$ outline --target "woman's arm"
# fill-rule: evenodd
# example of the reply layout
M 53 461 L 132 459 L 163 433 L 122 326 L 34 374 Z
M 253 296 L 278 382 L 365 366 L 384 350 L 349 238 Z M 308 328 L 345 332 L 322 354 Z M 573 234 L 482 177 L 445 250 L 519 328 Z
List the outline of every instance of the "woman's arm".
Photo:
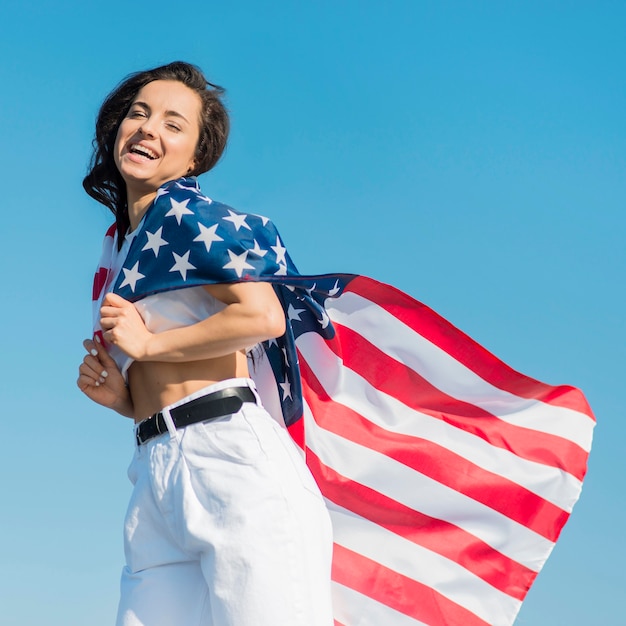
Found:
M 158 333 L 150 333 L 134 305 L 121 297 L 110 293 L 105 296 L 101 310 L 101 323 L 106 341 L 117 346 L 136 361 L 184 362 L 215 358 L 231 354 L 271 338 L 281 336 L 285 331 L 285 319 L 283 310 L 271 284 L 261 282 L 240 283 L 204 286 L 210 294 L 227 305 L 223 310 L 195 324 Z
M 92 400 L 127 417 L 134 417 L 134 409 L 132 399 L 128 388 L 123 377 L 114 361 L 109 355 L 104 347 L 97 341 L 85 340 L 83 344 L 88 353 L 79 367 L 79 376 L 77 382 L 79 389 Z

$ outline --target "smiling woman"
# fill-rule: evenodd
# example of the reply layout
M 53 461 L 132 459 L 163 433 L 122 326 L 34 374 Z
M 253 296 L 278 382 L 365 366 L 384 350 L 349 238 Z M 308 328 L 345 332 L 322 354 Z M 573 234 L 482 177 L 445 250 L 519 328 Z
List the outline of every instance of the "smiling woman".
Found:
M 580 494 L 595 419 L 583 395 L 572 386 L 552 387 L 516 372 L 425 306 L 400 291 L 363 276 L 337 274 L 306 276 L 299 274 L 270 219 L 241 213 L 203 195 L 194 176 L 211 168 L 223 151 L 229 127 L 220 92 L 193 66 L 177 63 L 130 77 L 107 98 L 98 117 L 94 158 L 84 188 L 113 211 L 117 222 L 107 235 L 93 290 L 95 340 L 87 340 L 77 385 L 89 398 L 135 420 L 136 451 L 128 473 L 134 486 L 125 525 L 126 553 L 117 626 L 301 626 L 421 624 L 436 626 L 511 625 Z M 305 449 L 307 467 L 289 434 Z
M 222 90 L 208 82 L 196 67 L 179 62 L 130 76 L 104 101 L 98 117 L 91 168 L 83 183 L 88 193 L 111 209 L 117 221 L 105 239 L 105 254 L 94 283 L 95 336 L 84 342 L 87 353 L 79 368 L 78 386 L 89 398 L 135 420 L 136 450 L 128 473 L 134 487 L 125 523 L 126 566 L 123 571 L 117 626 L 209 625 L 214 626 L 330 626 L 333 622 L 330 595 L 332 540 L 329 516 L 318 488 L 288 432 L 265 408 L 248 368 L 249 348 L 286 334 L 285 312 L 270 282 L 240 280 L 245 261 L 231 264 L 236 274 L 210 284 L 184 285 L 194 266 L 163 228 L 186 231 L 188 223 L 199 227 L 182 245 L 199 242 L 194 250 L 216 275 L 230 266 L 209 253 L 212 243 L 228 236 L 236 247 L 243 222 L 221 215 L 218 205 L 201 194 L 195 176 L 212 168 L 225 148 L 229 120 L 220 98 Z M 117 292 L 144 279 L 156 281 L 149 294 L 131 301 Z M 126 259 L 145 251 L 149 257 L 129 270 L 125 265 Z M 163 274 L 150 265 L 150 257 L 168 264 Z M 183 279 L 171 292 L 172 271 Z M 211 227 L 200 221 L 201 215 L 215 222 Z M 216 232 L 218 218 L 222 235 Z

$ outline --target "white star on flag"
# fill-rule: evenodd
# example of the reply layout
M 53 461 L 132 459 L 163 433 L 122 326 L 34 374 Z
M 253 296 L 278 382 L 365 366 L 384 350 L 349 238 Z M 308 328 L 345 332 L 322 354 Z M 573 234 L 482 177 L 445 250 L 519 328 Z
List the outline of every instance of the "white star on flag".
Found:
M 146 244 L 142 249 L 142 251 L 151 250 L 154 252 L 155 258 L 158 257 L 159 249 L 163 246 L 168 245 L 168 242 L 161 238 L 163 227 L 161 226 L 155 233 L 145 232 L 148 238 L 148 242 Z
M 168 190 L 160 188 L 157 191 L 154 201 L 156 204 L 156 202 L 161 196 L 166 195 L 169 193 L 169 190 Z
M 212 243 L 219 241 L 223 241 L 223 238 L 216 234 L 217 224 L 215 224 L 209 228 L 205 227 L 203 224 L 199 223 L 198 224 L 201 233 L 192 241 L 202 241 L 205 245 L 207 253 L 211 251 L 210 250 Z
M 290 321 L 293 320 L 302 321 L 300 317 L 301 313 L 305 312 L 305 309 L 296 309 L 290 302 L 288 309 L 288 318 Z
M 241 278 L 244 269 L 253 269 L 254 266 L 246 262 L 248 251 L 245 251 L 239 255 L 237 255 L 230 250 L 227 250 L 228 254 L 231 260 L 222 267 L 225 269 L 232 269 L 236 272 L 238 277 Z
M 251 230 L 250 226 L 245 222 L 247 215 L 245 214 L 238 214 L 229 209 L 228 208 L 229 216 L 222 219 L 232 222 L 235 226 L 237 233 L 241 227 L 245 227 L 249 230 Z
M 265 250 L 261 249 L 255 238 L 254 241 L 254 247 L 249 251 L 260 257 L 264 257 L 267 253 L 267 250 Z
M 169 270 L 170 272 L 179 271 L 184 281 L 186 281 L 187 270 L 196 269 L 189 261 L 190 250 L 188 251 L 182 256 L 180 256 L 174 252 L 172 253 L 175 259 L 175 263 L 173 267 Z
M 280 264 L 278 269 L 274 274 L 274 275 L 279 276 L 286 276 L 287 274 L 287 268 L 286 264 Z
M 120 289 L 128 284 L 134 293 L 137 281 L 145 277 L 145 276 L 138 271 L 139 261 L 137 261 L 133 267 L 133 268 L 129 270 L 123 267 L 123 270 L 125 277 L 123 281 L 120 285 Z
M 287 398 L 287 397 L 292 398 L 291 391 L 291 385 L 288 380 L 287 377 L 284 382 L 280 383 L 279 384 L 282 389 L 283 393 L 283 400 Z
M 177 201 L 172 198 L 170 200 L 171 204 L 171 208 L 169 212 L 165 214 L 165 217 L 171 216 L 175 216 L 179 225 L 180 225 L 183 215 L 193 215 L 193 212 L 186 207 L 190 199 L 188 198 L 180 202 Z
M 280 265 L 282 263 L 286 263 L 285 255 L 286 249 L 282 244 L 278 236 L 276 239 L 276 246 L 270 246 L 274 251 L 276 255 L 276 263 Z
M 326 313 L 324 309 L 322 309 L 322 317 L 321 321 L 320 319 L 317 320 L 320 325 L 322 329 L 324 329 L 328 326 L 330 322 L 330 318 L 329 317 Z
M 334 288 L 329 291 L 328 294 L 329 297 L 333 297 L 340 291 L 338 281 L 336 281 Z

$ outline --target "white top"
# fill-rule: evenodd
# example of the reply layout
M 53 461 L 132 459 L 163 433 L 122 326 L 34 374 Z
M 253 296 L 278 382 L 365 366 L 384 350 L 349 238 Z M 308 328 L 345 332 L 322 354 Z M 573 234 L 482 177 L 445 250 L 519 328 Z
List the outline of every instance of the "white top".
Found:
M 134 303 L 148 330 L 154 333 L 190 325 L 199 322 L 224 309 L 226 305 L 211 295 L 202 286 L 197 286 L 150 295 Z M 127 355 L 115 346 L 109 345 L 109 354 L 114 359 L 125 378 L 133 359 Z

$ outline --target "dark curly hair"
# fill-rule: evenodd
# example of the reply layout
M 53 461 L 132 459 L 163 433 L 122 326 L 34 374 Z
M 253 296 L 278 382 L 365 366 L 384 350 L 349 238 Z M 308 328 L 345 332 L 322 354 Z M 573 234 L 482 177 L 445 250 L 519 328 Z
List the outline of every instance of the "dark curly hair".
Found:
M 129 227 L 126 186 L 114 161 L 114 148 L 118 130 L 138 92 L 148 83 L 158 80 L 167 80 L 180 82 L 198 94 L 202 102 L 199 140 L 195 155 L 195 168 L 189 174 L 196 176 L 208 171 L 218 162 L 225 148 L 229 131 L 229 117 L 221 98 L 225 89 L 209 82 L 199 68 L 186 62 L 177 61 L 156 68 L 131 74 L 118 85 L 105 99 L 97 116 L 93 150 L 88 172 L 83 181 L 84 190 L 92 197 L 109 208 L 115 216 L 119 243 Z

